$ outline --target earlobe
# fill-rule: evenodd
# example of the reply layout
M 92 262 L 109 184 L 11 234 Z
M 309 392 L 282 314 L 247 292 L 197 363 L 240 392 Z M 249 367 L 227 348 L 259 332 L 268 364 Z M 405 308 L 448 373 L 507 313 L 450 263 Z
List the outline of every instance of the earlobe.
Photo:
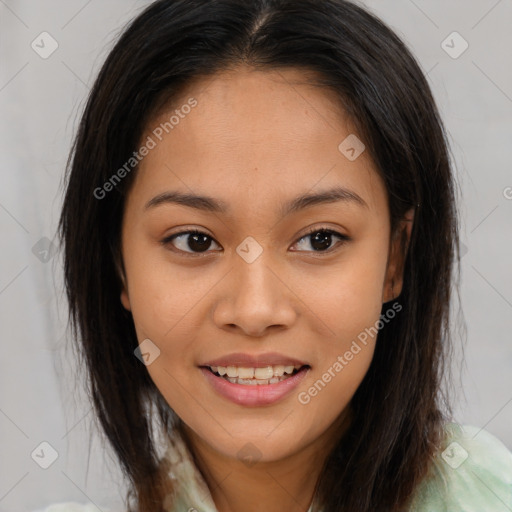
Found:
M 131 307 L 128 293 L 127 288 L 126 280 L 124 272 L 120 272 L 121 286 L 122 287 L 120 297 L 121 302 L 123 306 L 126 310 L 131 311 Z
M 123 306 L 126 310 L 131 311 L 131 308 L 128 294 L 125 287 L 121 292 L 120 299 Z
M 117 274 L 121 282 L 121 289 L 120 300 L 123 306 L 126 310 L 131 311 L 131 309 L 128 291 L 127 292 L 126 276 L 122 262 L 122 257 L 118 251 L 113 250 L 114 260 L 115 265 Z
M 409 209 L 400 222 L 400 224 L 391 241 L 387 270 L 382 299 L 383 303 L 388 302 L 392 300 L 396 300 L 402 291 L 403 281 L 403 274 L 414 222 L 415 209 Z

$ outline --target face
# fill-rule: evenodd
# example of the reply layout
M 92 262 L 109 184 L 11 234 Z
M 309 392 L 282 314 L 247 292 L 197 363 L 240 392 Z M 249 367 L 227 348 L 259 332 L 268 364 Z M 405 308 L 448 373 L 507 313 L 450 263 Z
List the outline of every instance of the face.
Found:
M 133 316 L 138 339 L 152 355 L 146 369 L 168 403 L 191 432 L 219 454 L 234 458 L 249 441 L 256 447 L 262 461 L 280 460 L 323 438 L 333 424 L 347 412 L 350 401 L 370 366 L 376 341 L 375 330 L 383 304 L 401 292 L 400 254 L 391 236 L 386 189 L 366 150 L 355 159 L 352 152 L 339 144 L 355 133 L 331 92 L 302 83 L 304 74 L 295 70 L 264 72 L 240 68 L 191 85 L 177 102 L 148 125 L 142 142 L 151 148 L 142 160 L 126 202 L 122 230 L 122 253 L 126 274 L 121 300 Z M 227 371 L 234 383 L 212 373 L 208 366 L 219 374 Z M 254 380 L 240 384 L 238 377 L 250 378 Z

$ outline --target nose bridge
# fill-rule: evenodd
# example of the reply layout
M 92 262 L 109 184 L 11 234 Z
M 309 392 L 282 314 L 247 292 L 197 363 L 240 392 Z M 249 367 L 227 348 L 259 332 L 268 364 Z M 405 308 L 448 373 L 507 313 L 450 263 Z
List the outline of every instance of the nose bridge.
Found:
M 247 237 L 236 249 L 237 254 L 233 260 L 236 298 L 237 308 L 250 306 L 251 305 L 261 312 L 266 311 L 271 311 L 274 305 L 278 291 L 276 287 L 275 277 L 269 268 L 272 264 L 272 252 L 269 246 L 264 247 L 252 237 Z
M 236 288 L 237 296 L 242 297 L 250 296 L 255 300 L 260 297 L 270 308 L 269 302 L 274 301 L 276 283 L 274 274 L 270 271 L 271 259 L 270 249 L 261 250 L 260 254 L 255 255 L 256 249 L 249 243 L 242 245 L 237 249 L 237 253 L 243 252 L 249 258 L 247 259 L 239 254 L 234 259 L 234 277 L 237 284 Z
M 236 325 L 249 334 L 256 335 L 261 333 L 268 327 L 274 325 L 289 325 L 293 320 L 294 313 L 290 298 L 286 292 L 287 288 L 276 275 L 275 264 L 271 249 L 262 246 L 255 239 L 248 237 L 237 248 L 233 258 L 228 286 L 224 290 L 224 304 L 219 306 L 217 313 L 217 322 L 224 324 Z

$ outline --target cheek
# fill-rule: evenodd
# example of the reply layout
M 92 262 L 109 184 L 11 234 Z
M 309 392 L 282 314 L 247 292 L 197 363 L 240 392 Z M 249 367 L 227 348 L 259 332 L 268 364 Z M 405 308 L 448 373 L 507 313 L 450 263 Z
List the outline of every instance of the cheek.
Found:
M 327 345 L 340 349 L 340 343 L 345 343 L 354 338 L 367 327 L 371 326 L 378 320 L 382 306 L 382 291 L 385 274 L 386 260 L 382 255 L 386 253 L 384 248 L 379 255 L 373 246 L 371 251 L 360 247 L 341 256 L 338 263 L 327 270 L 319 267 L 300 274 L 300 279 L 296 279 L 298 294 L 316 318 L 317 332 L 323 336 Z
M 315 348 L 317 364 L 305 388 L 297 397 L 299 407 L 316 419 L 315 425 L 310 425 L 311 433 L 327 428 L 347 406 L 364 378 L 372 361 L 378 332 L 378 323 L 382 308 L 382 284 L 384 277 L 384 268 L 376 259 L 361 257 L 339 269 L 330 279 L 326 279 L 318 293 L 312 297 L 312 303 L 321 318 L 321 324 L 329 325 L 330 335 L 321 337 L 321 341 Z
M 308 426 L 305 437 L 313 438 L 331 426 L 339 417 L 349 404 L 367 372 L 372 359 L 375 346 L 369 343 L 365 346 L 357 341 L 355 345 L 349 345 L 349 350 L 339 350 L 337 354 L 333 354 L 317 367 L 314 377 L 308 382 L 307 386 L 297 394 L 298 409 L 309 418 L 315 418 L 314 423 L 303 422 Z M 347 353 L 351 353 L 350 360 L 346 359 Z
M 146 251 L 147 257 L 143 258 L 133 253 L 131 260 L 127 260 L 127 269 L 131 310 L 137 330 L 147 337 L 167 343 L 172 342 L 183 329 L 187 328 L 187 339 L 195 331 L 193 321 L 183 321 L 189 312 L 193 312 L 190 318 L 194 317 L 201 308 L 201 301 L 214 283 L 213 273 L 206 273 L 196 268 L 186 268 L 171 264 L 160 250 L 153 250 Z
M 159 348 L 159 355 L 146 369 L 154 383 L 174 411 L 181 417 L 186 416 L 191 406 L 189 393 L 195 394 L 198 370 L 195 366 L 197 347 L 201 342 L 200 323 L 195 320 L 208 314 L 205 309 L 206 301 L 202 301 L 212 285 L 207 278 L 192 277 L 193 272 L 186 272 L 176 266 L 172 266 L 162 258 L 154 258 L 153 260 L 147 259 L 137 266 L 132 268 L 132 272 L 129 276 L 129 290 L 132 313 L 139 342 L 148 338 Z
M 323 331 L 322 342 L 315 348 L 318 364 L 301 403 L 316 415 L 324 418 L 326 422 L 332 421 L 349 402 L 367 372 L 373 357 L 382 307 L 382 287 L 385 275 L 387 247 L 384 237 L 380 240 L 373 239 L 373 243 L 357 247 L 327 274 L 320 272 L 316 275 L 309 274 L 304 281 L 304 289 L 315 290 L 309 294 L 310 306 L 317 316 L 317 325 L 328 326 Z M 376 242 L 382 242 L 381 248 Z

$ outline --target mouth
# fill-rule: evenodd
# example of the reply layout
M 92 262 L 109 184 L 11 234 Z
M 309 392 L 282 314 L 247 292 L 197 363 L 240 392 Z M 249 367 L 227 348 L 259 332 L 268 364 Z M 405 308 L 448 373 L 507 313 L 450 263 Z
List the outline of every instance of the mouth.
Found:
M 287 397 L 291 396 L 293 390 L 297 388 L 306 377 L 311 369 L 310 365 L 290 366 L 285 367 L 284 365 L 253 368 L 247 367 L 237 367 L 199 366 L 207 384 L 220 397 L 243 407 L 257 407 L 270 406 L 279 402 Z
M 250 386 L 257 386 L 277 384 L 294 376 L 301 371 L 305 371 L 311 367 L 308 365 L 290 365 L 286 366 L 282 365 L 267 365 L 269 366 L 254 368 L 248 367 L 226 366 L 206 366 L 200 367 L 209 371 L 214 375 L 227 381 L 232 384 L 236 384 Z

